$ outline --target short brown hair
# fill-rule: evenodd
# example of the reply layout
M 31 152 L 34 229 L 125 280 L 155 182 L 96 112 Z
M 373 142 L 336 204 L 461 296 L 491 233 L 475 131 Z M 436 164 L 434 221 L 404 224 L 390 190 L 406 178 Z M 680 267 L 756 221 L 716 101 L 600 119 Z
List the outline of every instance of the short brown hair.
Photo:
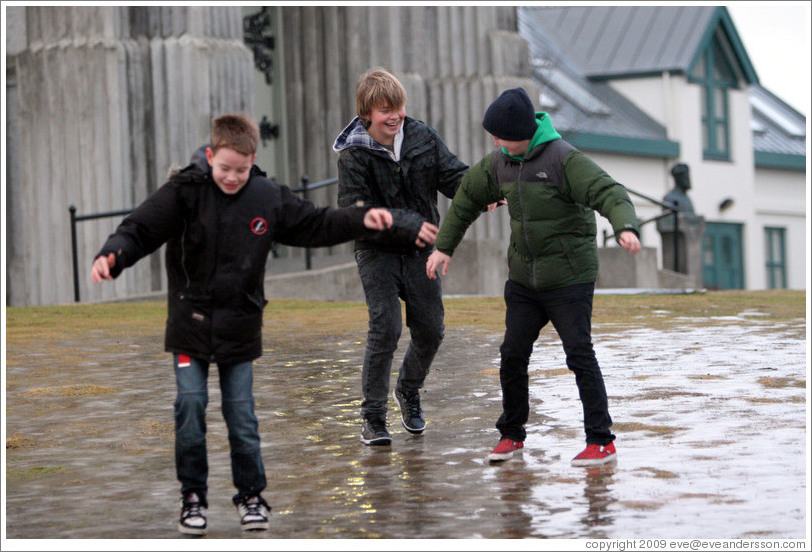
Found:
M 214 119 L 212 125 L 210 149 L 215 153 L 221 148 L 226 147 L 244 155 L 251 155 L 256 153 L 260 136 L 257 124 L 249 116 L 238 114 L 226 114 Z
M 405 106 L 407 99 L 407 93 L 401 82 L 388 71 L 380 67 L 368 69 L 360 78 L 356 87 L 356 106 L 358 116 L 364 119 L 375 107 L 386 104 L 395 109 Z

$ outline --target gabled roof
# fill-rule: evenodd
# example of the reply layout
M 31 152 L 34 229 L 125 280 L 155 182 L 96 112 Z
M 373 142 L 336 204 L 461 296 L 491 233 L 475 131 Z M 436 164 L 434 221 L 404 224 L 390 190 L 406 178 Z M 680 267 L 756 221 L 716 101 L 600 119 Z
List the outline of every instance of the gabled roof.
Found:
M 542 87 L 542 108 L 549 112 L 553 123 L 566 139 L 580 148 L 659 157 L 679 157 L 679 144 L 668 140 L 666 129 L 611 86 L 611 79 L 643 77 L 667 72 L 691 76 L 695 65 L 716 37 L 723 37 L 724 53 L 741 84 L 749 84 L 753 118 L 751 122 L 756 166 L 804 170 L 806 150 L 805 136 L 806 118 L 759 85 L 757 76 L 726 8 L 719 6 L 652 7 L 648 6 L 561 6 L 555 7 L 518 7 L 519 34 L 528 41 L 534 78 Z
M 539 8 L 520 8 L 518 10 L 519 33 L 529 42 L 534 79 L 542 85 L 542 109 L 549 112 L 552 122 L 567 140 L 577 147 L 592 150 L 671 158 L 679 157 L 679 145 L 668 139 L 665 127 L 647 114 L 605 82 L 593 82 L 586 77 L 580 67 L 562 52 L 556 40 L 542 27 L 533 22 Z
M 576 7 L 520 7 L 525 22 L 551 38 L 575 65 L 591 80 L 636 77 L 667 72 L 688 74 L 717 31 L 724 34 L 746 82 L 758 84 L 758 79 L 726 8 L 718 6 L 580 6 Z

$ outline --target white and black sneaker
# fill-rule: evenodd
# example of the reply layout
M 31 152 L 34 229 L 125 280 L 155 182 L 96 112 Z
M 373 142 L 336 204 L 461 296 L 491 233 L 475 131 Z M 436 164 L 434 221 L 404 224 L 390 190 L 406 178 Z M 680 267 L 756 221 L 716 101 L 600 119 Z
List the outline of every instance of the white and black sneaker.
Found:
M 271 508 L 263 498 L 259 495 L 253 495 L 244 498 L 236 503 L 236 506 L 241 519 L 241 527 L 243 531 L 264 530 L 269 530 L 269 517 Z
M 192 492 L 183 497 L 178 528 L 181 533 L 191 535 L 205 535 L 207 532 L 207 526 L 206 511 L 207 505 L 205 501 L 201 499 L 197 493 Z
M 402 424 L 407 431 L 413 434 L 419 434 L 424 431 L 426 425 L 424 415 L 421 406 L 419 391 L 415 391 L 408 395 L 396 388 L 394 391 L 394 397 L 400 409 Z
M 361 440 L 365 445 L 381 446 L 382 445 L 390 445 L 392 441 L 391 436 L 387 430 L 386 423 L 385 421 L 379 418 L 365 418 L 362 423 Z

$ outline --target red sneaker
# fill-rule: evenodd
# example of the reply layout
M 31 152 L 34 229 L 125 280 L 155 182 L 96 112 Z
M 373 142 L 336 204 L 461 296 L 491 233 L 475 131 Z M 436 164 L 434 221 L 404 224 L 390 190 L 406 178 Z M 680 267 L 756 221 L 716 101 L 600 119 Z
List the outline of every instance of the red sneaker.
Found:
M 512 457 L 513 453 L 523 448 L 523 442 L 514 441 L 511 439 L 502 437 L 498 444 L 490 453 L 488 457 L 491 462 L 505 461 Z
M 571 465 L 579 467 L 586 466 L 597 466 L 609 463 L 616 460 L 616 451 L 613 442 L 603 446 L 595 444 L 588 444 L 587 447 L 572 460 Z

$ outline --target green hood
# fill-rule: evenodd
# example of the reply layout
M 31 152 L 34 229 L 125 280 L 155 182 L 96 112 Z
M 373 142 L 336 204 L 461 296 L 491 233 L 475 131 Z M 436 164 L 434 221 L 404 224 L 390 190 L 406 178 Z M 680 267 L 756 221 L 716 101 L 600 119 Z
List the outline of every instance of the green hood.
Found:
M 536 118 L 538 127 L 528 146 L 528 152 L 533 150 L 537 146 L 546 142 L 561 138 L 560 134 L 554 128 L 549 116 L 546 112 L 536 112 Z M 524 160 L 524 156 L 515 156 L 511 155 L 502 147 L 503 153 L 516 160 L 520 161 Z

